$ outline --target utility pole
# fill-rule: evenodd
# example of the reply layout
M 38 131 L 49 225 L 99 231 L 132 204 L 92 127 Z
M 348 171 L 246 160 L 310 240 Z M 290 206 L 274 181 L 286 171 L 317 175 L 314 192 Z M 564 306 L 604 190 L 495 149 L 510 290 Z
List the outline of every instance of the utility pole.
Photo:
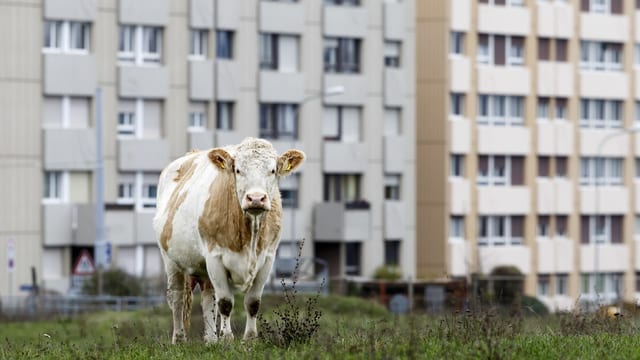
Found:
M 94 175 L 95 181 L 95 212 L 96 236 L 94 246 L 94 261 L 96 266 L 97 276 L 97 287 L 98 295 L 102 295 L 102 272 L 106 264 L 106 244 L 104 236 L 104 179 L 103 175 L 104 171 L 103 156 L 103 129 L 102 106 L 102 90 L 98 87 L 95 94 L 95 122 L 96 144 L 96 166 Z

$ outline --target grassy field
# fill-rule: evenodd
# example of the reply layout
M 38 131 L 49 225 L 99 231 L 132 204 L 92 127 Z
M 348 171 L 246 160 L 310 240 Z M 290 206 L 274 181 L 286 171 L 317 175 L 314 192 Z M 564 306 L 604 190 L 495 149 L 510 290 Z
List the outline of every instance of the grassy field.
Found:
M 194 304 L 193 323 L 189 342 L 181 345 L 170 345 L 170 311 L 166 306 L 133 313 L 98 313 L 67 319 L 32 322 L 0 322 L 0 359 L 279 359 L 396 359 L 403 358 L 438 359 L 640 359 L 640 338 L 637 320 L 630 317 L 606 319 L 591 315 L 571 314 L 544 317 L 532 316 L 500 316 L 490 310 L 436 317 L 421 315 L 394 317 L 379 306 L 360 299 L 335 297 L 322 297 L 316 305 L 323 313 L 317 334 L 307 343 L 294 343 L 287 347 L 275 345 L 268 338 L 244 343 L 238 340 L 206 346 L 199 337 L 203 328 L 198 304 Z M 278 318 L 273 309 L 283 300 L 268 296 L 264 299 L 265 319 L 271 323 Z M 243 315 L 236 309 L 233 324 L 234 332 L 239 338 L 244 327 Z

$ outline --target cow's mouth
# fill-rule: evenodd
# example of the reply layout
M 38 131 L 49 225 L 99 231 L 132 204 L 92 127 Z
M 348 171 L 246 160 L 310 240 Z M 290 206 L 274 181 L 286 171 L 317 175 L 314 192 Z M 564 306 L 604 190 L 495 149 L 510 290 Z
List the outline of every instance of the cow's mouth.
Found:
M 262 214 L 269 210 L 268 209 L 264 207 L 248 207 L 244 209 L 244 212 L 252 216 L 257 216 Z

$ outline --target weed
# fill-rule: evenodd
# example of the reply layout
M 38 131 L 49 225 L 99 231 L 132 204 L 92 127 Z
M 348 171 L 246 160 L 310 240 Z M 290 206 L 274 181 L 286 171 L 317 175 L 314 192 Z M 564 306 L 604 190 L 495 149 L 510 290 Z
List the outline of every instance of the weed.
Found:
M 293 273 L 291 286 L 287 286 L 284 279 L 281 279 L 281 285 L 283 289 L 284 297 L 284 303 L 277 305 L 273 311 L 274 317 L 271 322 L 267 321 L 262 314 L 258 315 L 261 328 L 260 336 L 264 342 L 282 347 L 288 347 L 293 344 L 303 344 L 308 342 L 315 335 L 319 328 L 322 312 L 318 307 L 318 300 L 321 290 L 325 285 L 326 278 L 323 280 L 317 293 L 313 296 L 309 297 L 302 304 L 298 296 L 296 287 L 298 280 L 300 265 L 300 260 L 304 243 L 304 239 L 299 243 L 295 266 Z

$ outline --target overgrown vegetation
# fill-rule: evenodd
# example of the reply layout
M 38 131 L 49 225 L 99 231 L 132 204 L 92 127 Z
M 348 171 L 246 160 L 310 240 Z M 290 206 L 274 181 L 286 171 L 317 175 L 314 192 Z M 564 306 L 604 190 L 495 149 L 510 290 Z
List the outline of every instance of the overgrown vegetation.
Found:
M 402 278 L 402 272 L 399 266 L 393 265 L 382 265 L 375 269 L 374 273 L 373 278 L 379 280 L 392 280 L 390 281 L 399 280 Z
M 101 275 L 102 287 L 102 295 L 123 296 L 139 296 L 143 294 L 142 281 L 120 269 L 115 268 L 105 271 L 103 271 Z M 94 273 L 83 285 L 83 293 L 90 295 L 99 295 L 99 277 L 98 273 Z

